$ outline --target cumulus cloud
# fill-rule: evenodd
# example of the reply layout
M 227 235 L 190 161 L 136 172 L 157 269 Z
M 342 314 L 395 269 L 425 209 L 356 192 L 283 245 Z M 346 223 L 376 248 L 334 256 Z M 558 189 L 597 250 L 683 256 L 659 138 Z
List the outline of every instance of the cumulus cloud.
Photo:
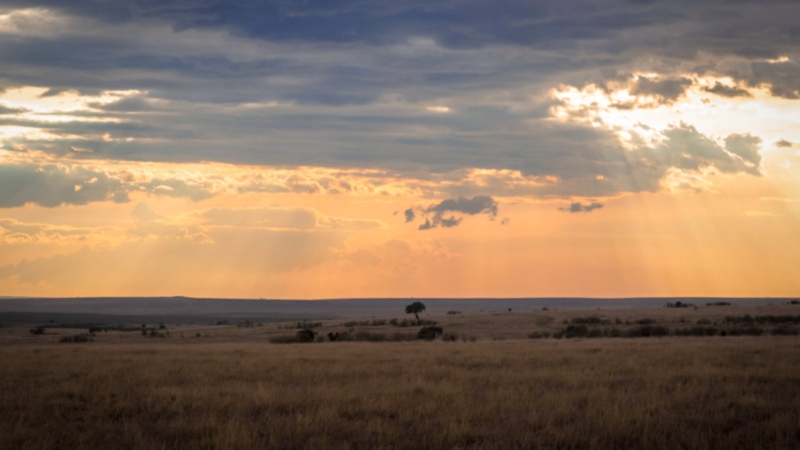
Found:
M 146 182 L 135 184 L 138 188 L 154 194 L 170 197 L 187 198 L 193 201 L 201 201 L 210 198 L 214 195 L 212 191 L 213 187 L 211 183 L 196 183 L 192 184 L 180 179 L 169 179 L 155 178 Z
M 58 244 L 71 243 L 88 244 L 92 239 L 97 240 L 98 235 L 102 235 L 114 230 L 107 228 L 88 228 L 65 226 L 61 226 L 39 223 L 26 223 L 13 219 L 0 219 L 0 243 L 7 244 L 34 243 L 54 243 Z
M 425 221 L 419 226 L 419 230 L 426 230 L 439 227 L 448 228 L 454 227 L 458 225 L 462 222 L 464 215 L 475 215 L 484 214 L 489 216 L 490 220 L 494 220 L 498 213 L 498 206 L 496 201 L 492 198 L 488 196 L 475 196 L 471 198 L 460 197 L 444 200 L 436 204 L 422 208 L 418 208 Z M 410 207 L 406 212 L 406 222 L 413 221 L 415 216 L 414 210 Z
M 110 177 L 105 173 L 80 167 L 70 168 L 57 165 L 13 164 L 0 164 L 0 207 L 5 208 L 34 204 L 46 207 L 54 207 L 66 204 L 83 205 L 91 202 L 104 201 L 111 201 L 122 203 L 129 201 L 128 193 L 119 180 Z
M 759 137 L 748 134 L 731 134 L 725 140 L 725 149 L 729 152 L 740 157 L 747 162 L 752 163 L 754 167 L 758 167 L 761 161 L 761 155 L 759 152 L 762 141 Z
M 631 90 L 631 94 L 637 96 L 650 96 L 655 97 L 660 103 L 671 103 L 683 96 L 688 88 L 692 86 L 693 82 L 691 79 L 683 77 L 677 78 L 653 79 L 647 77 L 639 76 L 635 81 Z
M 593 202 L 585 204 L 579 202 L 572 202 L 569 207 L 562 207 L 558 209 L 562 211 L 567 211 L 571 213 L 587 212 L 592 212 L 593 210 L 603 208 L 603 204 L 597 202 Z
M 735 86 L 728 86 L 717 82 L 712 86 L 710 87 L 704 87 L 703 90 L 710 93 L 724 97 L 730 98 L 743 97 L 752 97 L 752 93 L 746 89 Z
M 424 181 L 466 169 L 511 170 L 526 176 L 558 180 L 538 189 L 526 187 L 526 194 L 587 197 L 656 190 L 670 169 L 692 170 L 719 164 L 728 173 L 757 173 L 755 160 L 727 151 L 699 162 L 672 157 L 654 145 L 640 145 L 631 153 L 612 131 L 596 124 L 557 123 L 551 120 L 549 92 L 561 84 L 607 86 L 611 81 L 629 85 L 631 95 L 663 104 L 678 102 L 702 75 L 726 76 L 732 79 L 703 89 L 730 98 L 764 86 L 783 98 L 796 98 L 800 76 L 795 59 L 796 45 L 785 37 L 793 32 L 800 5 L 791 3 L 749 4 L 644 2 L 636 5 L 610 0 L 598 3 L 583 0 L 566 10 L 556 2 L 503 2 L 502 8 L 471 2 L 405 2 L 389 7 L 378 1 L 309 2 L 274 5 L 245 1 L 227 5 L 190 1 L 130 6 L 108 2 L 87 7 L 79 2 L 11 2 L 3 12 L 6 38 L 0 45 L 0 77 L 8 91 L 23 86 L 39 86 L 42 106 L 16 115 L 22 106 L 4 98 L 0 127 L 14 128 L 18 134 L 1 142 L 5 148 L 26 147 L 66 158 L 133 161 L 216 162 L 284 167 L 370 168 Z M 395 187 L 374 178 L 367 184 L 339 178 L 309 180 L 300 175 L 284 180 L 250 180 L 237 186 L 240 192 L 397 193 Z M 216 193 L 216 186 L 187 181 L 150 180 L 137 187 L 152 194 L 202 200 Z M 69 114 L 48 102 L 70 98 Z M 430 105 L 448 105 L 446 113 L 429 114 Z M 498 183 L 490 196 L 511 191 Z M 437 198 L 458 193 L 454 192 L 436 192 Z

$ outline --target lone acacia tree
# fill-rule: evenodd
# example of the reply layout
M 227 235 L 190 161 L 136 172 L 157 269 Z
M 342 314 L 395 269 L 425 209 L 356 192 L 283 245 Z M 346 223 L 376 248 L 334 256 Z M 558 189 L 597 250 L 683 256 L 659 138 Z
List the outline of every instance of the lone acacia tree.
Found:
M 414 314 L 416 318 L 418 325 L 420 322 L 419 315 L 417 315 L 426 309 L 426 307 L 422 302 L 416 301 L 406 306 L 405 310 L 406 314 Z

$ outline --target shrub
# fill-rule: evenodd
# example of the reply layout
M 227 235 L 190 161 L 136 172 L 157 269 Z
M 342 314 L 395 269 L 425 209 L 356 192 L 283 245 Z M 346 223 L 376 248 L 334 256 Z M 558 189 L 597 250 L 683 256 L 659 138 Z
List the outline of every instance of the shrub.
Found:
M 414 334 L 400 333 L 386 334 L 366 331 L 362 330 L 355 333 L 345 333 L 340 335 L 339 340 L 344 341 L 378 342 L 398 342 L 414 340 L 415 338 Z
M 570 323 L 574 324 L 593 325 L 597 325 L 607 323 L 607 321 L 604 321 L 598 317 L 594 316 L 587 317 L 578 317 L 571 319 Z
M 270 338 L 270 342 L 272 343 L 279 344 L 285 344 L 298 343 L 300 342 L 296 336 L 285 335 L 283 336 L 278 336 Z
M 302 343 L 313 342 L 317 333 L 309 329 L 302 329 L 296 333 L 297 340 Z
M 683 329 L 678 329 L 674 330 L 674 335 L 685 336 L 712 336 L 717 335 L 719 330 L 715 327 L 701 326 L 695 326 L 695 327 Z
M 541 339 L 548 338 L 552 335 L 551 334 L 550 332 L 532 332 L 527 335 L 527 337 L 533 339 Z
M 597 338 L 604 337 L 605 335 L 604 330 L 599 328 L 593 328 L 595 329 L 590 329 L 588 334 L 587 335 L 588 338 Z
M 656 322 L 652 319 L 646 318 L 642 319 L 640 319 L 635 321 L 636 324 L 645 325 L 647 325 L 655 323 Z
M 358 341 L 377 342 L 383 342 L 388 340 L 387 336 L 382 333 L 377 333 L 365 331 L 360 331 L 354 334 L 354 340 Z
M 796 335 L 798 334 L 798 330 L 796 328 L 783 326 L 776 328 L 772 329 L 771 334 L 774 335 Z
M 450 310 L 452 311 L 447 311 L 447 315 L 460 315 L 461 313 L 460 311 Z
M 39 326 L 35 328 L 29 330 L 30 333 L 34 335 L 43 335 L 45 331 L 45 329 L 43 326 Z
M 426 326 L 419 331 L 417 335 L 418 339 L 429 340 L 433 340 L 440 335 L 443 334 L 443 330 L 441 327 L 431 326 Z
M 743 323 L 747 324 L 756 323 L 789 324 L 795 324 L 800 323 L 800 315 L 795 316 L 791 315 L 773 315 L 755 316 L 746 315 L 742 316 L 728 316 L 725 318 L 725 322 L 732 323 Z
M 459 337 L 457 333 L 447 332 L 449 333 L 443 333 L 442 336 L 442 340 L 445 342 L 455 342 L 458 340 L 458 336 Z
M 718 302 L 712 302 L 706 303 L 706 306 L 730 306 L 733 304 L 729 302 L 720 301 Z
M 662 326 L 643 325 L 629 329 L 624 332 L 624 337 L 658 337 L 665 336 L 669 334 L 669 330 Z
M 79 343 L 90 342 L 94 339 L 90 334 L 84 333 L 80 333 L 82 334 L 78 334 L 70 336 L 62 336 L 59 340 L 60 343 Z
M 282 325 L 278 325 L 277 329 L 310 329 L 317 328 L 322 326 L 322 322 L 309 322 L 305 321 L 298 322 Z M 248 320 L 244 326 L 253 326 L 251 325 L 246 325 L 250 322 Z
M 418 326 L 419 325 L 431 326 L 436 325 L 436 322 L 432 320 L 420 320 L 419 323 L 415 320 L 403 319 L 402 321 L 398 321 L 394 319 L 388 323 L 392 325 L 400 327 Z
M 680 302 L 682 301 L 677 301 L 674 303 L 667 303 L 665 306 L 668 308 L 683 308 L 692 306 L 691 304 Z
M 792 300 L 787 304 L 794 305 L 800 305 L 800 300 Z
M 584 325 L 568 325 L 566 328 L 557 333 L 556 333 L 555 337 L 560 338 L 562 337 L 569 338 L 587 337 L 589 329 Z
M 751 327 L 727 329 L 727 334 L 733 336 L 745 335 L 758 336 L 764 334 L 764 329 L 752 326 Z

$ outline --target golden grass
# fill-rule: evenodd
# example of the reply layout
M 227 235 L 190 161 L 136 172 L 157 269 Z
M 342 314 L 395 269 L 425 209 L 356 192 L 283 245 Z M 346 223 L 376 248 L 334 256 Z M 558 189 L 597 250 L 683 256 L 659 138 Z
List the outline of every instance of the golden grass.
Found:
M 0 345 L 0 449 L 213 449 L 482 448 L 526 448 L 771 449 L 800 448 L 800 340 L 795 337 L 760 337 L 562 340 L 461 343 L 334 343 L 286 345 L 247 342 L 175 345 L 176 340 L 154 339 L 133 343 Z

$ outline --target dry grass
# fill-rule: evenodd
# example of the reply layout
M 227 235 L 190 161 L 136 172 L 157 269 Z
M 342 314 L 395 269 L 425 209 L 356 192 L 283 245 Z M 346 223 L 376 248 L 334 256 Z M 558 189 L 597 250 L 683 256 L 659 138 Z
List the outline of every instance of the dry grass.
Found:
M 0 345 L 0 449 L 109 448 L 120 449 L 381 448 L 547 448 L 768 449 L 800 447 L 800 341 L 795 337 L 756 337 L 698 338 L 561 340 L 460 343 L 338 343 L 278 345 L 245 342 L 176 346 L 177 339 L 140 340 L 134 343 Z

